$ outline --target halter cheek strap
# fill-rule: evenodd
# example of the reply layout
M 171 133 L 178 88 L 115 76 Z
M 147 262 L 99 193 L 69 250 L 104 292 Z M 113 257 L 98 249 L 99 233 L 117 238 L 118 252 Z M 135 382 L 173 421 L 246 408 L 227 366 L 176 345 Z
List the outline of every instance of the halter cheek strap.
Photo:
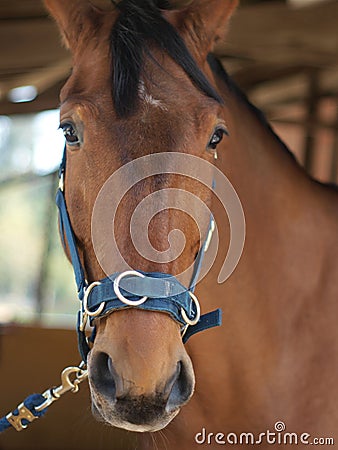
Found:
M 195 333 L 220 325 L 222 321 L 220 308 L 201 316 L 199 302 L 193 293 L 197 283 L 202 264 L 204 254 L 208 248 L 214 228 L 214 220 L 211 215 L 206 238 L 195 260 L 192 277 L 188 289 L 184 286 L 172 275 L 158 272 L 128 271 L 120 273 L 115 273 L 108 277 L 88 285 L 85 278 L 84 271 L 78 252 L 75 237 L 67 209 L 64 193 L 64 177 L 66 166 L 66 146 L 59 171 L 59 187 L 56 197 L 56 202 L 59 212 L 59 225 L 62 242 L 64 247 L 68 246 L 78 292 L 78 297 L 82 302 L 82 306 L 78 316 L 78 322 L 77 329 L 79 350 L 83 360 L 86 361 L 90 349 L 85 332 L 86 325 L 88 320 L 93 328 L 93 333 L 89 341 L 93 342 L 95 338 L 94 320 L 119 310 L 127 308 L 136 308 L 149 311 L 156 311 L 169 314 L 181 327 L 182 338 L 184 343 Z

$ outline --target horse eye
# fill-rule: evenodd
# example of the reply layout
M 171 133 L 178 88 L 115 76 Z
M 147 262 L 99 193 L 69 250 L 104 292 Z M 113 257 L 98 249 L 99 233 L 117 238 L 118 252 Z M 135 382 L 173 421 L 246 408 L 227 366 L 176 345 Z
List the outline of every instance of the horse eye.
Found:
M 208 145 L 208 149 L 210 149 L 215 150 L 218 144 L 222 141 L 224 134 L 228 135 L 228 133 L 226 129 L 222 127 L 220 127 L 215 130 L 210 140 Z
M 65 137 L 67 144 L 71 146 L 75 146 L 80 145 L 80 140 L 77 134 L 77 132 L 74 126 L 70 123 L 66 123 L 61 125 L 61 128 Z

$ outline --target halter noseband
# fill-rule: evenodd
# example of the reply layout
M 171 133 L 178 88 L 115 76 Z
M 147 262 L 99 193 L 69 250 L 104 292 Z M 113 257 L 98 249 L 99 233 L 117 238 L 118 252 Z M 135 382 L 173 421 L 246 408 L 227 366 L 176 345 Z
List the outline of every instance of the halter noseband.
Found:
M 95 281 L 89 285 L 86 280 L 83 267 L 79 257 L 75 237 L 67 210 L 64 192 L 64 178 L 66 167 L 66 145 L 59 171 L 59 186 L 55 200 L 59 210 L 59 225 L 62 242 L 65 248 L 67 243 L 73 268 L 79 297 L 82 305 L 78 315 L 78 323 L 77 327 L 79 351 L 84 362 L 86 362 L 90 348 L 85 332 L 86 325 L 88 321 L 93 328 L 93 332 L 90 341 L 94 342 L 95 334 L 94 319 L 105 316 L 115 311 L 127 308 L 136 308 L 151 311 L 165 312 L 181 325 L 181 335 L 184 343 L 195 333 L 217 326 L 221 325 L 221 313 L 220 309 L 201 315 L 199 303 L 193 292 L 198 280 L 204 254 L 209 245 L 215 227 L 213 216 L 210 217 L 209 227 L 206 238 L 195 260 L 192 277 L 188 288 L 184 287 L 174 276 L 165 273 L 136 271 L 132 270 L 114 274 L 99 281 Z

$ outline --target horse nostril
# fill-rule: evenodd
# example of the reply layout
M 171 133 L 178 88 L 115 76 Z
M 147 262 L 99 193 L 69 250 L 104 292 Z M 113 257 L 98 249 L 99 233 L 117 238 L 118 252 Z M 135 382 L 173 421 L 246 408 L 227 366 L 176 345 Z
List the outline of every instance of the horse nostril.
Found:
M 169 413 L 177 409 L 187 402 L 190 398 L 193 392 L 194 386 L 194 378 L 191 371 L 189 366 L 183 360 L 178 363 L 176 374 L 176 378 L 172 385 L 171 392 L 170 392 L 166 407 L 166 411 Z
M 93 383 L 98 391 L 105 396 L 115 400 L 116 398 L 116 374 L 112 362 L 111 358 L 106 353 L 100 352 L 95 354 L 91 361 L 90 368 L 90 375 L 91 383 Z

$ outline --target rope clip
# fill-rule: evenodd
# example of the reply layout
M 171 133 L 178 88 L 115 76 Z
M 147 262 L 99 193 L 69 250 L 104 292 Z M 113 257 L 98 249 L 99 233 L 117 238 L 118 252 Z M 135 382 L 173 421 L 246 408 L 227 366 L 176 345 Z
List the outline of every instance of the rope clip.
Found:
M 42 395 L 47 399 L 42 404 L 35 408 L 39 412 L 48 407 L 66 393 L 70 391 L 76 394 L 79 390 L 79 384 L 83 381 L 88 378 L 88 371 L 84 369 L 80 366 L 81 367 L 68 367 L 63 370 L 61 374 L 61 380 L 62 384 L 60 386 L 48 389 Z
M 24 402 L 19 405 L 15 413 L 9 413 L 6 417 L 7 420 L 17 431 L 21 431 L 27 428 L 28 424 L 39 418 L 41 414 L 37 415 L 33 413 L 40 413 L 61 397 L 61 396 L 70 391 L 74 393 L 78 392 L 80 383 L 87 379 L 88 373 L 83 362 L 79 367 L 68 367 L 63 370 L 61 374 L 61 386 L 51 388 L 45 391 L 42 395 L 45 399 L 40 405 L 36 406 L 31 410 L 25 406 Z

